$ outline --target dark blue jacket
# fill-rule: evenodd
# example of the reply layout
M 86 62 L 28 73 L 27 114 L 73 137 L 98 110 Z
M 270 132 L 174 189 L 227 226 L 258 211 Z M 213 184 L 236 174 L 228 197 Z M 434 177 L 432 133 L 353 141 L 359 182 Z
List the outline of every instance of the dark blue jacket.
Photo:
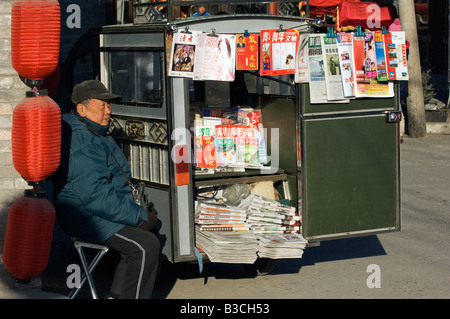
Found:
M 108 126 L 102 126 L 85 118 L 66 113 L 63 117 L 63 135 L 62 149 L 67 148 L 68 162 L 64 165 L 64 155 L 61 156 L 61 168 L 65 167 L 67 178 L 57 191 L 55 202 L 58 220 L 62 228 L 70 235 L 95 243 L 102 243 L 126 225 L 138 226 L 140 222 L 148 220 L 146 211 L 134 202 L 129 184 L 117 163 L 111 154 L 113 154 L 129 178 L 131 174 L 129 165 L 122 151 L 111 136 L 107 135 Z M 65 143 L 64 134 L 72 135 Z M 55 174 L 61 174 L 61 169 L 59 169 Z M 70 140 L 70 152 L 67 144 Z

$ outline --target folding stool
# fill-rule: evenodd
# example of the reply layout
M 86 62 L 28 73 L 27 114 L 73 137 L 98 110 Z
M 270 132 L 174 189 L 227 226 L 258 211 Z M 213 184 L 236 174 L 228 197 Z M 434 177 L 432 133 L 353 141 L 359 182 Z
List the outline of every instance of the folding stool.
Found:
M 93 271 L 106 252 L 108 252 L 109 248 L 108 246 L 96 244 L 88 243 L 72 237 L 71 239 L 74 243 L 74 245 L 79 254 L 84 271 L 84 273 L 80 279 L 80 284 L 78 287 L 74 287 L 69 294 L 69 298 L 74 299 L 83 285 L 84 285 L 87 278 L 90 288 L 93 299 L 98 299 L 98 295 L 96 289 L 92 276 Z M 88 263 L 83 248 L 97 249 L 98 251 L 94 258 L 92 259 L 91 263 Z

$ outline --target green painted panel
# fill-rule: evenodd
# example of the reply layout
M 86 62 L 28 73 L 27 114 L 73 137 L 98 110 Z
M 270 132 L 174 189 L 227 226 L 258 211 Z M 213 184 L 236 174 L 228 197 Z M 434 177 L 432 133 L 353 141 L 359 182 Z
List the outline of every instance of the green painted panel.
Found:
M 307 120 L 303 124 L 303 140 L 304 146 L 303 161 L 303 174 L 304 232 L 307 237 L 314 236 L 323 236 L 348 232 L 356 232 L 398 226 L 398 159 L 396 137 L 397 124 L 386 124 L 384 113 L 377 116 Z

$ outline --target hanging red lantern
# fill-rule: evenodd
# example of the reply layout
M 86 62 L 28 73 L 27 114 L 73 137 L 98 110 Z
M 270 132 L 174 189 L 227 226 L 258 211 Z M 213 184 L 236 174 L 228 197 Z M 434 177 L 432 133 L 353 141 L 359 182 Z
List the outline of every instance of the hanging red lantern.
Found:
M 44 180 L 52 174 L 58 167 L 60 162 L 61 136 L 61 112 L 58 104 L 48 97 L 46 89 L 39 91 L 28 91 L 25 98 L 16 106 L 13 112 L 12 135 L 12 154 L 14 167 L 29 184 L 33 184 Z
M 3 253 L 3 262 L 7 270 L 17 279 L 23 280 L 28 279 L 43 272 L 48 264 L 51 247 L 56 212 L 50 202 L 45 198 L 46 192 L 31 190 L 25 190 L 25 197 L 19 199 L 11 205 L 9 212 L 7 223 Z
M 60 36 L 60 6 L 58 1 L 54 0 L 17 0 L 12 4 L 11 19 L 11 54 L 12 66 L 18 73 L 26 78 L 36 80 L 42 79 L 53 72 L 57 65 L 59 58 Z

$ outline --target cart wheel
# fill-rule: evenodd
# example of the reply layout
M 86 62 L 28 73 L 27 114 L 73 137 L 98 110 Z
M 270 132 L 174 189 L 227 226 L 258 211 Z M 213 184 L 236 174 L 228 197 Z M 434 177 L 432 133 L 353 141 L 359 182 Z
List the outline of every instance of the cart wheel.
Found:
M 274 269 L 275 268 L 278 261 L 277 259 L 263 258 L 259 258 L 252 264 L 245 264 L 244 267 L 249 271 L 259 276 L 264 276 L 270 274 Z

